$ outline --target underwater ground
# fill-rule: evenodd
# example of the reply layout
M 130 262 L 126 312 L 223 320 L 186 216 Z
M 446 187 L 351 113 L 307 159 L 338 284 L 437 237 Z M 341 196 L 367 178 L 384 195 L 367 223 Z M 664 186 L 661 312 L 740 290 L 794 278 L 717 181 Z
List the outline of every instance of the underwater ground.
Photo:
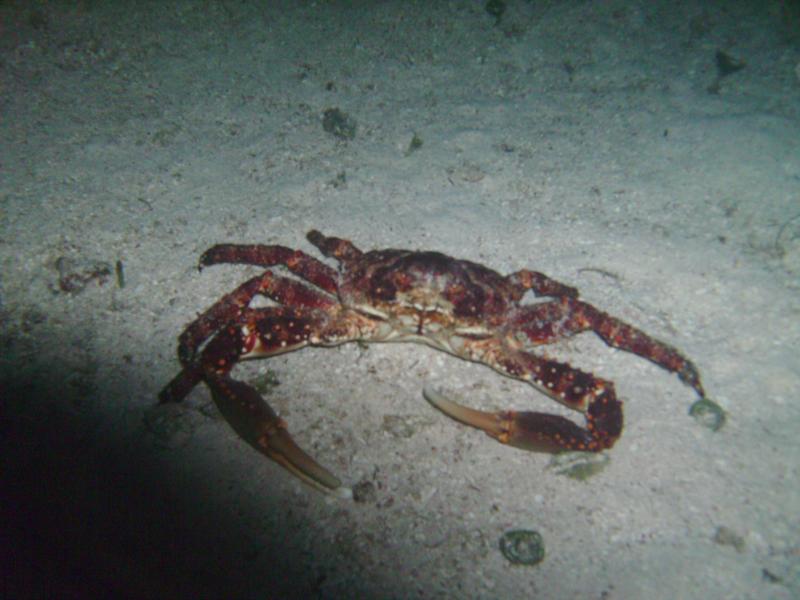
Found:
M 797 2 L 542 1 L 436 2 L 49 1 L 0 3 L 0 488 L 2 495 L 2 595 L 6 597 L 373 598 L 787 599 L 800 597 L 800 6 Z M 613 382 L 625 406 L 625 431 L 614 448 L 583 469 L 502 445 L 436 411 L 420 394 L 426 383 L 473 407 L 570 413 L 523 383 L 419 345 L 395 344 L 309 349 L 237 367 L 236 376 L 255 385 L 286 421 L 297 442 L 356 491 L 352 500 L 321 495 L 251 449 L 226 425 L 202 384 L 180 405 L 157 406 L 157 392 L 177 373 L 176 337 L 197 314 L 259 270 L 236 265 L 196 270 L 199 254 L 219 242 L 282 244 L 320 256 L 304 237 L 311 228 L 350 240 L 363 249 L 390 247 L 436 250 L 505 272 L 533 268 L 580 289 L 582 298 L 678 348 L 697 363 L 710 398 L 725 410 L 726 422 L 717 432 L 688 414 L 697 397 L 678 378 L 587 333 L 541 350 Z M 514 564 L 500 546 L 514 530 L 537 531 L 544 543 L 544 559 L 534 565 Z

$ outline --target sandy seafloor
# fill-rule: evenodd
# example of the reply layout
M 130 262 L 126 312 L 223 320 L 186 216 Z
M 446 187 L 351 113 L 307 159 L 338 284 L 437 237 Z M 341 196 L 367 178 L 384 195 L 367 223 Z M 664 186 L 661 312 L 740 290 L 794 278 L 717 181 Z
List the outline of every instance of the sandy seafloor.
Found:
M 0 318 L 2 325 L 2 593 L 5 597 L 334 598 L 800 598 L 800 8 L 796 2 L 508 2 L 499 22 L 478 2 L 225 2 L 5 2 L 1 5 Z M 359 502 L 323 496 L 243 444 L 219 415 L 203 385 L 180 406 L 156 407 L 156 394 L 177 371 L 176 338 L 194 316 L 259 269 L 236 266 L 195 269 L 200 252 L 218 242 L 282 244 L 317 254 L 304 235 L 311 228 L 352 240 L 363 249 L 391 247 L 437 250 L 510 272 L 527 266 L 580 288 L 583 298 L 679 348 L 699 365 L 709 396 L 727 411 L 727 425 L 714 434 L 687 415 L 696 396 L 675 377 L 586 333 L 543 350 L 615 383 L 625 406 L 626 428 L 603 471 L 582 482 L 554 472 L 550 456 L 511 449 L 438 413 L 420 396 L 424 381 L 475 407 L 565 411 L 530 387 L 425 347 L 406 344 L 310 349 L 239 367 L 236 376 L 259 385 L 300 443 L 349 485 L 360 484 Z M 535 529 L 545 538 L 546 558 L 537 566 L 513 566 L 497 548 L 501 534 L 512 529 Z M 357 123 L 354 139 L 342 140 L 323 128 L 323 112 L 337 107 Z M 58 280 L 108 269 L 109 278 L 97 277 L 64 293 Z M 745 67 L 720 78 L 717 51 Z M 125 285 L 113 272 L 120 261 Z

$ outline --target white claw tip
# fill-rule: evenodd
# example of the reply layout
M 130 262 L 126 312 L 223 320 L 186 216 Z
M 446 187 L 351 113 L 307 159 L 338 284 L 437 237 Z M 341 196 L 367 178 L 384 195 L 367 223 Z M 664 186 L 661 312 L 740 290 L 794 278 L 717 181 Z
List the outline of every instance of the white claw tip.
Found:
M 423 387 L 423 397 L 427 400 L 432 404 L 437 405 L 437 402 L 439 402 L 443 396 L 429 384 L 427 382 Z
M 344 499 L 352 499 L 353 497 L 352 489 L 348 487 L 342 486 L 332 491 L 332 495 L 339 498 Z

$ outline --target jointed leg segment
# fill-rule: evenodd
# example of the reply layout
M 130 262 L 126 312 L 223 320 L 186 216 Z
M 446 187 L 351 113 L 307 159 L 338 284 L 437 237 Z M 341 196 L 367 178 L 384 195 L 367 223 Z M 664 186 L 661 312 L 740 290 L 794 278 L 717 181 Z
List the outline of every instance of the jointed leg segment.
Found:
M 260 294 L 282 303 L 308 308 L 328 308 L 335 305 L 335 301 L 327 295 L 297 281 L 267 271 L 262 275 L 252 278 L 222 298 L 203 313 L 185 329 L 179 338 L 178 357 L 184 369 L 164 388 L 160 395 L 160 402 L 181 401 L 203 378 L 202 369 L 197 361 L 199 350 L 209 338 L 229 323 L 235 323 L 240 319 L 254 297 Z
M 511 326 L 522 331 L 534 345 L 545 344 L 568 337 L 576 333 L 589 330 L 593 331 L 608 345 L 640 356 L 671 372 L 676 373 L 683 382 L 693 387 L 701 398 L 706 397 L 697 369 L 694 364 L 672 347 L 651 337 L 642 331 L 604 312 L 585 302 L 569 297 L 562 297 L 554 301 L 522 307 L 512 322 Z
M 282 265 L 298 276 L 331 294 L 336 294 L 336 271 L 332 268 L 304 252 L 277 245 L 270 246 L 258 245 L 220 244 L 209 249 L 200 257 L 200 268 L 220 263 L 233 264 L 246 264 L 264 267 Z
M 545 413 L 505 411 L 490 413 L 464 407 L 429 389 L 425 391 L 425 397 L 434 405 L 457 420 L 481 429 L 501 442 L 531 450 L 557 451 L 564 450 L 599 451 L 613 446 L 623 427 L 622 402 L 617 399 L 613 384 L 559 362 L 543 358 L 521 350 L 501 349 L 494 352 L 495 365 L 512 377 L 530 382 L 545 393 L 569 407 L 584 413 L 586 424 L 585 429 L 562 417 Z M 641 356 L 678 375 L 683 382 L 693 387 L 701 398 L 706 397 L 696 367 L 674 348 L 566 293 L 557 294 L 559 284 L 550 280 L 541 281 L 528 272 L 522 271 L 512 275 L 536 291 L 559 296 L 554 301 L 521 307 L 509 324 L 510 333 L 520 330 L 535 345 L 550 343 L 582 331 L 592 330 L 610 346 Z
M 297 446 L 289 434 L 284 423 L 256 390 L 247 384 L 230 377 L 230 372 L 239 361 L 250 356 L 268 356 L 300 348 L 308 343 L 313 335 L 319 336 L 327 321 L 326 310 L 337 304 L 332 297 L 295 280 L 268 271 L 249 280 L 216 303 L 189 325 L 180 337 L 178 354 L 184 369 L 164 388 L 159 396 L 161 403 L 181 401 L 200 381 L 205 381 L 219 410 L 234 429 L 246 442 L 305 481 L 328 491 L 338 489 L 342 483 Z M 203 265 L 221 261 L 249 262 L 259 264 L 271 261 L 279 262 L 330 291 L 335 289 L 328 267 L 315 259 L 295 253 L 288 255 L 279 247 L 242 247 L 217 246 L 203 256 Z M 278 306 L 254 309 L 248 307 L 257 293 L 289 306 Z
M 553 452 L 571 450 L 596 452 L 613 446 L 621 433 L 623 424 L 622 403 L 616 397 L 613 383 L 600 379 L 564 364 L 521 351 L 508 350 L 497 355 L 497 364 L 511 377 L 529 382 L 540 390 L 569 407 L 583 413 L 586 420 L 585 428 L 561 416 L 537 412 L 498 411 L 490 413 L 467 408 L 449 400 L 434 390 L 426 389 L 423 395 L 435 406 L 455 419 L 483 430 L 500 442 L 528 450 Z
M 179 401 L 202 379 L 209 387 L 217 407 L 236 432 L 250 445 L 309 483 L 330 491 L 340 487 L 341 482 L 298 447 L 291 438 L 284 423 L 256 390 L 249 385 L 230 377 L 230 372 L 239 361 L 250 356 L 268 356 L 297 349 L 307 344 L 310 337 L 324 326 L 325 313 L 319 310 L 278 307 L 244 309 L 235 321 L 216 333 L 200 354 L 197 360 L 185 366 L 181 374 L 168 385 L 160 396 L 161 401 Z

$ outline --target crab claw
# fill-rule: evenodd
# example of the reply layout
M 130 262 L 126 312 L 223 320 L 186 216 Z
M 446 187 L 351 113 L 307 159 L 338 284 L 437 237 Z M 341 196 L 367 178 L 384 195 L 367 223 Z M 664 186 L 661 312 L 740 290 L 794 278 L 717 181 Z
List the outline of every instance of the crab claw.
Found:
M 206 374 L 206 381 L 211 389 L 216 404 L 222 414 L 238 435 L 257 450 L 276 462 L 292 473 L 313 486 L 328 492 L 335 492 L 343 496 L 347 495 L 347 490 L 341 487 L 340 480 L 319 464 L 299 447 L 293 440 L 286 429 L 286 424 L 251 386 L 223 375 L 214 375 Z
M 597 451 L 611 447 L 616 438 L 591 433 L 597 428 L 591 425 L 589 429 L 584 429 L 564 417 L 545 413 L 508 411 L 486 412 L 469 408 L 452 401 L 440 393 L 426 386 L 423 391 L 424 397 L 434 406 L 450 417 L 465 424 L 482 430 L 502 443 L 529 451 L 556 452 L 569 450 L 576 451 Z

